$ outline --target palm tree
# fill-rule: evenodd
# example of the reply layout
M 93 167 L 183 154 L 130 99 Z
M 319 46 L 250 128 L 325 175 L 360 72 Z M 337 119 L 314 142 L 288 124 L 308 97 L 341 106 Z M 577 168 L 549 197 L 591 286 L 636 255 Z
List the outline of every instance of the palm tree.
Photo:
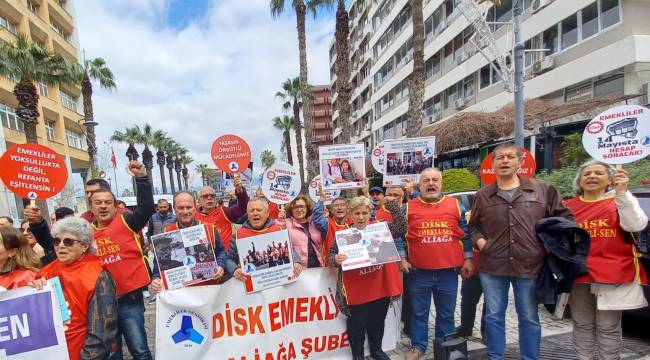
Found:
M 290 139 L 290 132 L 294 125 L 294 118 L 285 114 L 284 116 L 280 117 L 276 117 L 272 119 L 274 127 L 282 131 L 283 133 L 283 142 L 282 147 L 286 150 L 287 156 L 287 160 L 289 164 L 293 165 L 293 158 Z
M 51 86 L 74 83 L 74 76 L 71 64 L 61 56 L 45 49 L 39 45 L 30 41 L 25 34 L 18 33 L 15 42 L 11 43 L 2 42 L 0 46 L 0 75 L 19 80 L 14 87 L 13 93 L 19 103 L 15 113 L 23 123 L 27 143 L 38 143 L 36 128 L 40 114 L 38 108 L 39 94 L 34 82 L 41 82 Z
M 276 97 L 283 101 L 283 109 L 286 111 L 293 111 L 293 128 L 296 138 L 297 152 L 301 181 L 301 183 L 304 183 L 304 167 L 303 150 L 302 127 L 300 120 L 300 109 L 302 105 L 300 79 L 297 77 L 293 79 L 287 79 L 282 85 L 282 91 L 276 93 Z
M 167 194 L 166 178 L 164 170 L 166 161 L 165 160 L 165 154 L 167 150 L 173 143 L 173 141 L 165 136 L 158 138 L 154 139 L 153 147 L 154 145 L 157 150 L 156 154 L 157 158 L 157 163 L 159 166 L 161 182 L 163 194 Z
M 341 143 L 346 144 L 350 143 L 350 115 L 351 111 L 350 107 L 351 89 L 349 80 L 350 76 L 349 41 L 349 17 L 346 9 L 344 0 L 338 0 L 336 16 L 336 28 L 335 33 L 337 57 L 336 58 L 336 70 L 337 81 L 336 79 L 338 97 L 337 101 L 339 112 L 338 122 L 341 129 Z
M 179 154 L 182 149 L 180 145 L 172 141 L 172 142 L 167 149 L 166 167 L 167 167 L 169 175 L 171 192 L 174 193 L 176 192 L 173 173 L 174 172 L 175 162 L 174 158 Z M 180 189 L 180 182 L 179 184 L 179 191 Z
M 188 190 L 189 186 L 188 181 L 190 176 L 189 173 L 187 166 L 193 162 L 193 159 L 187 155 L 183 155 L 180 160 L 182 165 L 182 169 L 181 169 L 184 182 L 184 190 Z
M 275 155 L 273 154 L 271 150 L 265 150 L 261 153 L 260 157 L 261 165 L 262 163 L 263 172 L 265 172 L 275 163 L 276 159 Z M 264 173 L 260 174 L 260 182 L 261 182 L 263 178 L 263 174 Z
M 148 124 L 145 124 L 143 128 L 141 128 L 137 125 L 134 126 L 135 130 L 138 134 L 138 139 L 137 143 L 145 146 L 142 152 L 142 157 L 144 166 L 145 166 L 150 183 L 153 185 L 152 173 L 153 165 L 153 154 L 149 146 L 154 144 L 158 140 L 165 137 L 166 133 L 160 130 L 154 131 L 152 127 Z
M 92 99 L 93 91 L 91 79 L 99 82 L 101 88 L 109 90 L 116 89 L 116 85 L 114 80 L 114 76 L 111 70 L 107 67 L 104 59 L 100 57 L 90 60 L 84 60 L 83 67 L 75 62 L 74 70 L 76 74 L 77 83 L 81 85 L 81 90 L 83 97 L 84 118 L 86 123 L 90 123 L 94 122 L 94 113 Z M 93 178 L 97 176 L 97 168 L 95 135 L 94 124 L 86 127 L 86 138 L 88 149 L 90 168 L 91 173 Z
M 139 130 L 134 127 L 129 128 L 125 128 L 125 132 L 121 132 L 116 130 L 111 137 L 110 140 L 120 143 L 126 143 L 129 145 L 125 154 L 129 161 L 133 160 L 137 160 L 139 156 L 137 149 L 135 148 L 135 144 L 140 142 L 141 134 Z M 132 179 L 133 192 L 135 193 L 136 189 L 135 178 Z
M 209 185 L 209 176 L 208 172 L 211 170 L 207 164 L 197 164 L 195 167 L 195 172 L 200 174 L 202 179 L 202 183 L 204 187 Z
M 174 170 L 176 171 L 177 177 L 177 182 L 179 190 L 183 190 L 183 184 L 181 174 L 183 167 L 183 159 L 187 156 L 188 150 L 180 145 L 174 161 Z
M 329 7 L 333 6 L 335 0 L 292 0 L 291 5 L 296 14 L 299 56 L 301 95 L 303 103 L 303 108 L 305 135 L 305 142 L 308 162 L 314 171 L 316 155 L 313 148 L 312 141 L 312 116 L 311 112 L 312 104 L 312 90 L 308 81 L 308 74 L 306 50 L 305 13 L 310 12 L 315 18 L 318 7 Z M 285 10 L 285 0 L 270 0 L 270 8 L 272 17 L 277 19 Z
M 422 9 L 423 5 L 423 0 L 410 0 L 410 5 L 412 13 L 413 33 L 412 37 L 413 47 L 413 70 L 408 80 L 409 100 L 409 105 L 407 115 L 407 123 L 406 136 L 410 138 L 417 136 L 422 125 L 422 113 L 425 81 L 424 64 L 424 25 Z

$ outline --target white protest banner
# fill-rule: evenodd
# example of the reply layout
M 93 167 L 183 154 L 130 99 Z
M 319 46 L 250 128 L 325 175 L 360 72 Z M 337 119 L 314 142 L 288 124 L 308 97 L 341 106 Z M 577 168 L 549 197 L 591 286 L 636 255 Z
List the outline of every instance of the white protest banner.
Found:
M 623 164 L 633 162 L 650 155 L 650 109 L 636 105 L 623 105 L 606 110 L 595 117 L 587 124 L 583 133 L 582 141 L 585 149 L 594 159 L 610 164 Z
M 323 146 L 319 147 L 320 173 L 321 179 L 325 190 L 335 190 L 356 189 L 364 186 L 364 180 L 366 176 L 364 144 L 349 144 L 347 145 L 341 145 Z
M 69 359 L 59 304 L 55 293 L 49 283 L 40 292 L 31 287 L 23 287 L 13 290 L 0 293 L 0 359 L 17 360 L 64 359 Z
M 435 137 L 424 137 L 418 138 L 391 140 L 384 141 L 384 161 L 386 172 L 384 173 L 383 182 L 384 186 L 394 186 L 399 185 L 410 179 L 416 184 L 419 180 L 419 174 L 422 170 L 433 166 L 435 146 Z
M 283 230 L 237 239 L 237 246 L 240 263 L 246 275 L 245 287 L 247 292 L 254 292 L 287 284 L 295 280 L 293 273 L 293 267 L 292 248 L 289 239 L 289 235 L 287 230 Z
M 162 276 L 163 283 L 166 289 L 172 289 L 212 280 L 216 275 L 218 266 L 213 248 L 206 233 L 204 224 L 151 236 L 155 257 Z
M 340 253 L 347 255 L 349 257 L 341 264 L 344 271 L 393 262 L 401 261 L 389 228 L 385 222 L 378 222 L 373 224 L 368 224 L 364 229 L 350 228 L 336 232 L 335 236 L 338 247 Z
M 275 164 L 265 171 L 262 181 L 262 190 L 265 196 L 269 201 L 279 205 L 287 204 L 297 197 L 301 189 L 301 182 L 299 172 L 295 168 L 295 167 L 287 163 L 280 162 Z
M 346 330 L 346 317 L 340 313 L 335 302 L 337 275 L 333 268 L 304 269 L 296 282 L 288 285 L 246 295 L 240 281 L 232 279 L 221 285 L 197 286 L 162 292 L 158 296 L 156 314 L 156 360 L 191 360 L 200 359 L 231 360 L 350 359 L 351 355 Z M 382 346 L 385 351 L 395 349 L 399 332 L 400 303 L 396 302 L 388 312 Z
M 316 175 L 309 184 L 309 189 L 308 187 L 309 194 L 311 198 L 314 202 L 318 202 L 320 200 L 319 185 L 321 185 L 321 179 L 320 175 Z M 332 200 L 340 196 L 340 190 L 324 190 L 325 196 L 324 204 L 327 205 L 331 204 Z
M 385 168 L 384 145 L 384 140 L 374 147 L 371 155 L 371 159 L 372 165 L 375 170 L 381 174 L 385 174 Z

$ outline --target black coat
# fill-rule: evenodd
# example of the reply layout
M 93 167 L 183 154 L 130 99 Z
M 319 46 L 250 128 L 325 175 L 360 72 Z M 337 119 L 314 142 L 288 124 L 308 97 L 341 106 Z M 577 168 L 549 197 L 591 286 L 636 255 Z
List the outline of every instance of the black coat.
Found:
M 554 304 L 557 294 L 570 292 L 575 278 L 587 273 L 586 260 L 589 252 L 590 240 L 588 232 L 580 227 L 574 222 L 562 217 L 549 217 L 539 220 L 536 224 L 537 237 L 549 251 L 545 258 L 543 265 L 537 278 L 536 291 L 536 297 L 537 303 L 548 304 Z

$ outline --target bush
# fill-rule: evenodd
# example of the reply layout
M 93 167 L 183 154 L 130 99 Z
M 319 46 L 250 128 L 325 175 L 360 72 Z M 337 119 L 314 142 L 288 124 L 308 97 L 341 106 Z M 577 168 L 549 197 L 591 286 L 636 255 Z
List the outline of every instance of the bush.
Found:
M 446 170 L 442 172 L 443 184 L 443 192 L 450 192 L 465 191 L 478 190 L 480 187 L 480 181 L 478 177 L 472 172 L 467 169 L 462 168 L 458 169 L 452 169 Z

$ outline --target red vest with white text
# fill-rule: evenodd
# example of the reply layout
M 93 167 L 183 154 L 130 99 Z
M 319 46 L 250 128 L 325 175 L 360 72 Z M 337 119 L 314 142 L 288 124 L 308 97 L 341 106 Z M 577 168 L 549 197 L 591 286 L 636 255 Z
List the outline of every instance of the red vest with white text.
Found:
M 462 238 L 464 234 L 459 222 L 461 214 L 459 202 L 456 198 L 445 196 L 436 203 L 426 203 L 418 197 L 409 201 L 407 205 L 407 212 L 408 230 L 407 234 L 408 256 L 409 261 L 415 268 L 424 269 L 444 269 L 462 266 L 464 261 Z
M 591 238 L 589 253 L 586 263 L 589 273 L 576 279 L 576 283 L 596 282 L 601 283 L 631 283 L 635 281 L 648 285 L 648 277 L 643 267 L 639 265 L 635 246 L 630 242 L 625 241 L 623 229 L 619 226 L 619 217 L 614 198 L 607 198 L 594 201 L 586 201 L 577 197 L 565 202 L 566 206 L 572 211 L 579 226 L 588 231 Z
M 61 263 L 58 259 L 47 265 L 43 268 L 39 274 L 48 279 L 59 276 L 64 295 L 69 307 L 71 318 L 65 333 L 70 360 L 78 360 L 86 340 L 88 321 L 87 316 L 89 303 L 94 293 L 98 279 L 104 267 L 102 260 L 94 255 L 88 254 L 82 258 L 68 265 Z
M 230 248 L 230 242 L 233 235 L 233 225 L 226 215 L 224 211 L 223 206 L 219 206 L 218 208 L 214 209 L 211 213 L 207 214 L 203 214 L 197 211 L 195 214 L 196 219 L 203 223 L 207 223 L 212 224 L 216 227 L 222 242 L 227 253 Z
M 335 232 L 347 229 L 350 227 L 347 221 L 343 225 L 339 225 L 331 216 L 328 220 L 328 226 L 327 235 L 324 243 L 323 244 L 323 252 L 322 256 L 324 264 L 322 265 L 325 267 L 329 266 L 329 254 L 331 248 L 335 242 Z
M 140 234 L 135 232 L 127 225 L 123 215 L 118 214 L 109 225 L 103 228 L 99 228 L 93 223 L 94 238 L 97 248 L 97 256 L 103 259 L 106 270 L 111 274 L 116 286 L 116 295 L 119 297 L 148 285 L 151 281 L 146 258 L 142 250 L 141 245 Z
M 30 269 L 17 267 L 15 269 L 5 274 L 0 274 L 0 287 L 10 290 L 29 285 L 29 282 L 35 278 L 36 272 Z
M 282 229 L 279 225 L 274 223 L 275 224 L 273 224 L 267 228 L 259 230 L 256 230 L 243 227 L 237 230 L 236 237 L 237 239 L 241 239 L 259 235 L 273 232 L 277 231 L 281 231 Z

